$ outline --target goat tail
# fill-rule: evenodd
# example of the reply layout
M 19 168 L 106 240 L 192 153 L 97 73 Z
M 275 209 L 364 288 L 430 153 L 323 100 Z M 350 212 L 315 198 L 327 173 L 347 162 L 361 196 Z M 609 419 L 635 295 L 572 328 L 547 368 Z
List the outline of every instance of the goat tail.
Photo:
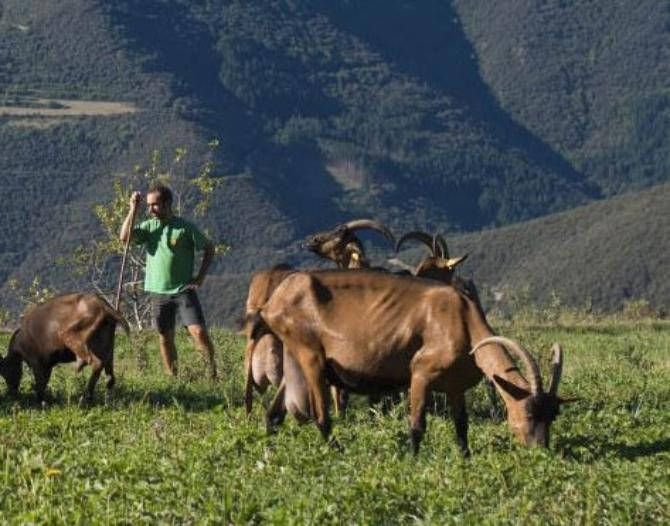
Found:
M 267 330 L 267 326 L 260 313 L 260 308 L 252 312 L 248 312 L 245 316 L 245 321 L 247 337 L 245 352 L 244 366 L 245 372 L 245 408 L 247 416 L 251 414 L 253 403 L 253 376 L 252 367 L 253 354 L 256 342 L 260 339 Z
M 254 341 L 252 338 L 249 338 L 246 344 L 244 365 L 245 373 L 245 387 L 244 402 L 246 415 L 249 416 L 252 410 L 253 404 L 253 378 L 252 365 Z
M 249 333 L 251 339 L 257 340 L 267 332 L 271 332 L 263 317 L 262 317 L 260 309 L 257 310 L 247 318 L 251 323 L 251 329 Z
M 128 336 L 130 336 L 130 326 L 128 322 L 125 318 L 120 311 L 118 311 L 111 306 L 108 302 L 103 300 L 104 308 L 106 313 L 113 318 L 116 322 L 120 324 Z

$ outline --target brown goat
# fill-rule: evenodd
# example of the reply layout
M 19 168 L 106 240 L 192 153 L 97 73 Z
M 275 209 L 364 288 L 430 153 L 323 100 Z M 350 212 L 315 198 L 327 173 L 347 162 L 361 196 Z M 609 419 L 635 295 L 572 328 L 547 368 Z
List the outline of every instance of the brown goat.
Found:
M 284 402 L 297 419 L 301 420 L 310 415 L 302 412 L 307 409 L 305 384 L 297 365 L 290 356 L 286 356 L 280 341 L 268 329 L 251 336 L 251 323 L 247 320 L 245 329 L 247 344 L 245 355 L 245 405 L 247 414 L 251 413 L 253 388 L 263 393 L 269 384 L 279 388 L 282 381 L 285 381 L 279 392 L 286 394 Z M 363 247 L 355 232 L 362 229 L 370 229 L 379 232 L 390 241 L 395 242 L 392 233 L 380 222 L 368 219 L 356 219 L 340 225 L 329 231 L 314 234 L 305 241 L 305 247 L 321 257 L 332 261 L 340 268 L 359 268 L 368 266 Z M 250 283 L 245 312 L 245 319 L 250 321 L 270 296 L 274 289 L 292 270 L 287 265 L 279 265 L 267 270 L 261 271 L 253 275 Z M 346 394 L 333 389 L 336 413 L 346 406 Z
M 74 293 L 57 297 L 29 309 L 22 317 L 19 328 L 14 332 L 9 343 L 7 356 L 0 360 L 0 374 L 5 378 L 10 396 L 17 396 L 22 374 L 22 362 L 26 362 L 32 369 L 35 381 L 35 390 L 39 401 L 43 400 L 53 366 L 62 363 L 77 361 L 77 372 L 87 365 L 91 365 L 92 373 L 81 400 L 82 404 L 91 400 L 95 386 L 103 368 L 108 376 L 107 388 L 109 392 L 114 386 L 113 354 L 115 329 L 118 322 L 129 333 L 129 326 L 125 319 L 103 299 L 93 294 Z
M 483 375 L 493 380 L 507 407 L 508 422 L 515 435 L 524 444 L 548 445 L 550 424 L 556 418 L 562 399 L 556 395 L 562 367 L 562 352 L 557 348 L 550 387 L 547 392 L 543 392 L 538 367 L 532 356 L 519 345 L 509 340 L 495 337 L 478 304 L 456 288 L 429 280 L 361 270 L 356 272 L 328 271 L 292 273 L 281 282 L 260 312 L 260 321 L 282 340 L 284 347 L 298 362 L 307 382 L 311 411 L 324 438 L 328 437 L 331 429 L 326 392 L 327 382 L 355 392 L 373 394 L 410 387 L 410 430 L 413 449 L 417 452 L 426 427 L 425 414 L 426 398 L 430 390 L 445 392 L 452 411 L 459 446 L 464 454 L 468 454 L 465 391 L 478 383 Z M 517 356 L 528 373 L 528 380 L 518 371 L 509 352 Z M 267 416 L 269 428 L 283 417 L 270 411 Z
M 359 238 L 355 235 L 355 231 L 365 229 L 376 231 L 384 236 L 389 242 L 394 243 L 394 237 L 390 230 L 379 221 L 368 219 L 356 219 L 340 225 L 328 231 L 318 233 L 311 236 L 305 241 L 305 247 L 319 256 L 335 263 L 338 268 L 345 269 L 351 269 L 370 268 L 371 266 L 365 255 L 363 245 Z M 345 413 L 348 404 L 348 392 L 333 386 L 331 392 L 335 405 L 335 414 Z M 377 401 L 373 396 L 370 400 L 370 405 Z
M 305 242 L 305 247 L 319 256 L 334 262 L 338 268 L 366 268 L 370 266 L 366 258 L 362 243 L 354 233 L 356 230 L 367 229 L 379 232 L 393 244 L 394 237 L 388 228 L 378 221 L 367 219 L 356 219 L 340 225 L 331 230 L 311 235 Z
M 432 237 L 426 233 L 421 231 L 412 231 L 402 236 L 396 245 L 396 254 L 405 242 L 411 240 L 416 240 L 426 245 L 431 251 L 431 255 L 424 258 L 415 268 L 411 269 L 412 275 L 437 280 L 447 284 L 452 283 L 453 274 L 456 267 L 468 258 L 468 254 L 454 258 L 450 257 L 446 242 L 442 236 L 438 234 Z

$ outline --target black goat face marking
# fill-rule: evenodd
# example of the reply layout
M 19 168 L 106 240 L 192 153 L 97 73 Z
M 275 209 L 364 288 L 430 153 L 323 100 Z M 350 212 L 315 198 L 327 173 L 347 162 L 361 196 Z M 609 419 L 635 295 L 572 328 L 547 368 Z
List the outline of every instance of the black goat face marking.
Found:
M 530 412 L 534 420 L 538 422 L 542 422 L 551 423 L 556 419 L 560 411 L 560 400 L 556 396 L 544 393 L 540 393 L 530 401 L 531 405 Z

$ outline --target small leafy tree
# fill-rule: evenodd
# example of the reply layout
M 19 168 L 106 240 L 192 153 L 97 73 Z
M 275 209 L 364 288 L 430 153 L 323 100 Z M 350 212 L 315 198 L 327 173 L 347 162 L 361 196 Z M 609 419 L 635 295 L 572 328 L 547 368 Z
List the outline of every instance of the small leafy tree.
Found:
M 23 312 L 29 308 L 44 302 L 52 298 L 57 294 L 56 290 L 43 284 L 39 276 L 35 276 L 32 281 L 27 286 L 23 286 L 15 277 L 7 281 L 9 296 L 14 298 L 13 304 L 21 306 L 20 311 Z M 16 313 L 8 309 L 0 308 L 0 328 L 4 327 L 16 321 L 15 316 Z
M 93 211 L 103 230 L 101 238 L 88 240 L 80 245 L 65 262 L 73 267 L 75 274 L 86 281 L 100 294 L 113 304 L 116 281 L 124 248 L 118 237 L 121 226 L 128 212 L 131 193 L 135 190 L 144 189 L 157 182 L 169 186 L 173 192 L 173 207 L 176 214 L 203 217 L 211 206 L 214 192 L 222 182 L 222 178 L 216 176 L 213 154 L 219 144 L 217 140 L 209 142 L 206 157 L 198 163 L 195 177 L 189 177 L 188 150 L 182 147 L 175 148 L 171 157 L 166 160 L 157 149 L 152 152 L 147 166 L 136 165 L 132 172 L 115 176 L 112 197 L 106 202 L 95 205 Z M 131 277 L 124 282 L 122 309 L 133 319 L 138 329 L 143 329 L 148 316 L 149 306 L 141 293 L 144 268 L 144 255 L 142 249 L 131 244 L 128 252 L 125 275 Z M 215 242 L 216 254 L 222 254 L 229 248 L 226 244 Z M 135 225 L 142 221 L 142 211 L 138 210 Z

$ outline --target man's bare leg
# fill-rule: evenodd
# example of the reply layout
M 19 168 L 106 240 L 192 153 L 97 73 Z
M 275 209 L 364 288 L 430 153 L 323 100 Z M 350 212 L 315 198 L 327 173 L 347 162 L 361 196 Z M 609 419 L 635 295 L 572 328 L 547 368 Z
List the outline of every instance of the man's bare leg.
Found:
M 213 380 L 217 378 L 217 371 L 215 357 L 215 351 L 212 343 L 206 328 L 204 325 L 194 324 L 186 326 L 194 341 L 195 346 L 203 355 L 209 364 L 210 370 L 210 376 Z
M 159 333 L 159 347 L 165 371 L 172 376 L 176 376 L 177 372 L 177 353 L 175 345 L 175 331 L 171 330 L 163 333 Z

